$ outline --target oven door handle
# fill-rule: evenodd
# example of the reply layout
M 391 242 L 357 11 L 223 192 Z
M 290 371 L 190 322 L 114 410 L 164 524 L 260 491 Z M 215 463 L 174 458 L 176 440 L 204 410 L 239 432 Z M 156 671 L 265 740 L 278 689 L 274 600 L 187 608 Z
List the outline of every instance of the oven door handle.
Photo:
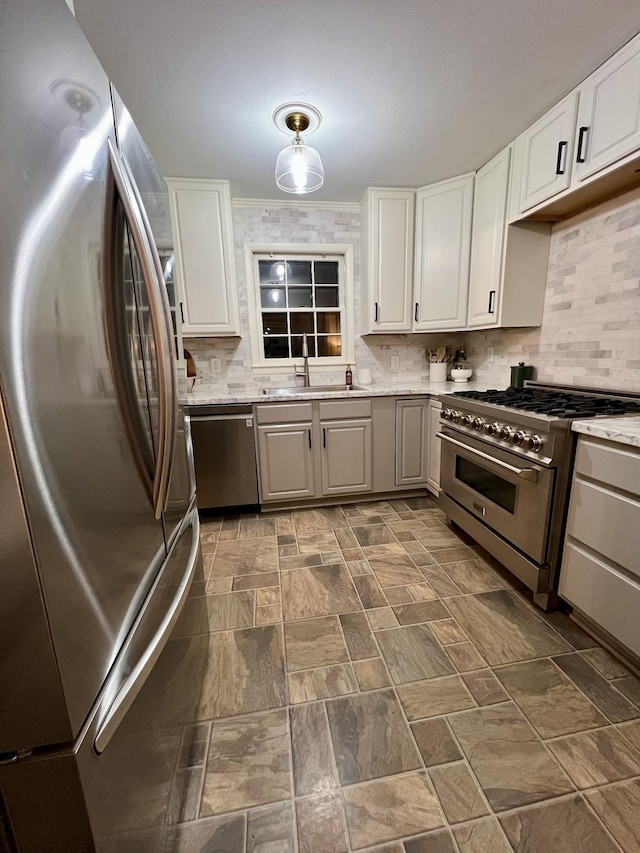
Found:
M 493 457 L 489 454 L 477 450 L 462 442 L 452 438 L 442 432 L 438 432 L 435 436 L 465 450 L 473 455 L 480 457 L 500 467 L 505 469 L 523 479 L 533 482 L 538 482 L 539 476 L 538 470 L 531 468 L 518 468 Z

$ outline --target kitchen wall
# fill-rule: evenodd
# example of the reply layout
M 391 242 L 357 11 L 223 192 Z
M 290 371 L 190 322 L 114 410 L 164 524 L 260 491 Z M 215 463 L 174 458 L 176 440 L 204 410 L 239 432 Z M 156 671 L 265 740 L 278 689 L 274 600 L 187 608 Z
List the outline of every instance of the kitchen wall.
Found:
M 553 226 L 543 320 L 540 328 L 484 331 L 440 335 L 356 336 L 356 368 L 371 367 L 375 381 L 409 384 L 429 379 L 424 349 L 445 343 L 455 349 L 464 346 L 474 368 L 476 378 L 504 388 L 509 382 L 509 367 L 521 360 L 536 366 L 538 379 L 589 386 L 640 389 L 640 188 Z M 243 242 L 352 242 L 355 256 L 356 330 L 359 322 L 359 210 L 357 206 L 304 203 L 281 205 L 248 203 L 234 202 L 234 220 L 243 339 L 188 339 L 184 342 L 195 358 L 198 371 L 196 390 L 240 390 L 266 386 L 294 384 L 293 375 L 255 373 L 251 368 Z M 343 368 L 312 376 L 314 384 L 343 381 Z M 212 375 L 209 358 L 220 358 L 221 374 Z M 399 367 L 392 370 L 392 356 L 398 356 Z M 493 347 L 493 361 L 488 360 L 488 347 Z

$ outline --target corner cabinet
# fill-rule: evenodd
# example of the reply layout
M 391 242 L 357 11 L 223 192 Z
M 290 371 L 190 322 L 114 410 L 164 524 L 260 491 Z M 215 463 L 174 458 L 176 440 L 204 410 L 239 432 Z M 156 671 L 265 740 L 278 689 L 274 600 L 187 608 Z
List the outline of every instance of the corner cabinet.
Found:
M 513 145 L 509 145 L 477 172 L 474 192 L 468 310 L 468 328 L 487 328 L 503 326 L 540 326 L 542 319 L 547 272 L 551 226 L 548 222 L 529 222 L 507 223 L 507 209 L 510 187 L 510 168 Z
M 228 181 L 195 180 L 169 178 L 167 182 L 169 189 L 176 264 L 176 277 L 182 317 L 182 333 L 184 337 L 205 336 L 240 336 L 240 326 L 230 190 Z
M 414 243 L 414 213 L 415 195 L 413 190 L 369 188 L 363 198 L 361 205 L 361 279 L 362 283 L 361 334 L 412 332 L 413 263 Z
M 416 194 L 416 208 L 414 286 L 415 296 L 413 328 L 416 332 L 462 328 L 466 325 L 467 313 L 474 178 L 473 173 L 419 189 Z

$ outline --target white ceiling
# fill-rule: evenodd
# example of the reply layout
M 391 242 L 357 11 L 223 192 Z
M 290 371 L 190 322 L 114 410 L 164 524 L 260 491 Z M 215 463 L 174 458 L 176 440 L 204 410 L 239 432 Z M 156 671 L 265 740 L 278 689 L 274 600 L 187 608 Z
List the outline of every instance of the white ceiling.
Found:
M 233 197 L 293 199 L 276 188 L 273 177 L 276 155 L 289 141 L 270 121 L 274 109 L 284 101 L 299 100 L 315 105 L 323 115 L 322 127 L 307 140 L 320 151 L 326 171 L 325 185 L 308 200 L 359 201 L 366 186 L 418 186 L 478 168 L 640 30 L 639 0 L 209 0 L 75 0 L 76 16 L 141 129 L 164 175 L 230 179 Z

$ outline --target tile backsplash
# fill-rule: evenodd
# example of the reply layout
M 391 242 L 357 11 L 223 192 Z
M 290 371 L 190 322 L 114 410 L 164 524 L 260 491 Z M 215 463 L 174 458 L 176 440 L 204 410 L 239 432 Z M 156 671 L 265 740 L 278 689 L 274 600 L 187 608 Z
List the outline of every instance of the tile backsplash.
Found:
M 355 273 L 356 359 L 354 382 L 359 368 L 370 368 L 375 382 L 412 382 L 429 379 L 425 348 L 447 344 L 454 349 L 464 346 L 477 378 L 504 387 L 509 384 L 510 366 L 521 361 L 535 365 L 538 379 L 589 386 L 640 390 L 640 188 L 553 225 L 542 327 L 440 334 L 359 336 L 359 209 L 356 205 L 314 206 L 312 202 L 280 206 L 234 203 L 234 227 L 237 257 L 242 338 L 184 340 L 195 360 L 198 371 L 196 390 L 235 390 L 294 384 L 293 376 L 252 371 L 243 247 L 244 242 L 337 242 L 354 244 Z M 342 369 L 311 374 L 314 384 L 344 381 Z M 210 358 L 220 359 L 220 374 L 211 372 Z M 489 348 L 494 348 L 492 361 L 488 356 Z

